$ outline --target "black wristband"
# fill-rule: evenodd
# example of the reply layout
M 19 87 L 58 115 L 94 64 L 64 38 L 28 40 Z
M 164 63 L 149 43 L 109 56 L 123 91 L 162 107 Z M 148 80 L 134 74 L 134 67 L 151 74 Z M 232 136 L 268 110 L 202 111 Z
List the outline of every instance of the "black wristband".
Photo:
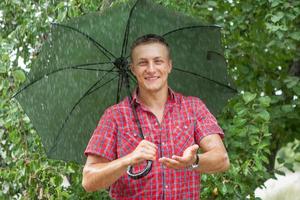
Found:
M 200 155 L 196 154 L 196 160 L 194 164 L 194 165 L 198 165 L 199 163 L 199 156 Z

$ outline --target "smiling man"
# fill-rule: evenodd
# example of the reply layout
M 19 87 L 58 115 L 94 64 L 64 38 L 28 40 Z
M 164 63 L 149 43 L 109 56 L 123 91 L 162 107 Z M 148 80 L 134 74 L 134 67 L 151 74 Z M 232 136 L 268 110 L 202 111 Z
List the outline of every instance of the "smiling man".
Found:
M 163 38 L 157 35 L 150 34 L 138 38 L 133 44 L 131 50 L 131 70 L 137 79 L 138 85 L 132 96 L 132 102 L 128 97 L 118 104 L 114 105 L 106 110 L 92 136 L 85 152 L 88 157 L 83 172 L 83 179 L 82 184 L 86 191 L 96 191 L 100 189 L 109 188 L 111 197 L 115 199 L 200 199 L 200 174 L 205 173 L 213 173 L 226 171 L 229 167 L 229 162 L 226 150 L 221 139 L 224 135 L 215 118 L 208 110 L 201 100 L 196 97 L 187 97 L 172 90 L 168 85 L 168 76 L 172 70 L 172 63 L 169 46 Z M 152 169 L 148 175 L 138 180 L 130 179 L 126 173 L 128 166 L 133 166 L 137 169 L 143 169 L 146 160 L 153 160 Z M 141 139 L 138 134 L 138 128 L 131 110 L 131 104 L 135 105 L 137 114 L 140 120 L 145 139 Z M 196 153 L 200 146 L 203 153 Z

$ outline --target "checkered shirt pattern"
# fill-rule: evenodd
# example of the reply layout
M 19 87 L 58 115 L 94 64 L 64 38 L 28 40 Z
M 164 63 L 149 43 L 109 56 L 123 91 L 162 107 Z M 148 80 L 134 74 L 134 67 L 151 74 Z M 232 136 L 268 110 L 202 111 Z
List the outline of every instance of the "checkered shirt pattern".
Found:
M 200 174 L 190 169 L 184 169 L 176 170 L 167 168 L 158 162 L 158 159 L 162 157 L 172 157 L 172 155 L 177 155 L 181 156 L 186 148 L 196 143 L 199 144 L 202 138 L 208 135 L 217 133 L 223 138 L 224 134 L 221 128 L 219 127 L 215 118 L 208 110 L 203 102 L 198 98 L 190 96 L 186 97 L 169 89 L 169 96 L 165 106 L 162 123 L 159 123 L 155 115 L 144 106 L 137 98 L 136 91 L 133 94 L 133 100 L 136 106 L 136 111 L 139 118 L 145 139 L 157 145 L 158 149 L 158 153 L 157 160 L 153 162 L 152 169 L 148 175 L 140 179 L 136 180 L 129 178 L 126 173 L 118 179 L 110 188 L 110 196 L 115 199 L 128 199 L 132 200 L 137 199 L 196 199 L 200 199 Z M 85 155 L 91 154 L 96 155 L 112 160 L 122 157 L 132 152 L 142 139 L 139 136 L 139 131 L 130 104 L 128 96 L 121 102 L 107 109 L 101 118 L 99 123 L 92 136 L 85 151 Z M 134 170 L 138 171 L 144 169 L 146 162 L 138 166 L 134 166 Z

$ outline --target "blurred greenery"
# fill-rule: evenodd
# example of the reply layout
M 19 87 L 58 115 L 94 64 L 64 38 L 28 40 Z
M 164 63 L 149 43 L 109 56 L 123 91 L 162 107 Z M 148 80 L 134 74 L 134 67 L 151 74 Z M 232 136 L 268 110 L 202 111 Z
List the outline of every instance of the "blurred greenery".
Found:
M 243 199 L 247 196 L 251 199 L 255 199 L 254 190 L 270 177 L 274 177 L 274 173 L 283 173 L 282 166 L 291 170 L 299 169 L 300 133 L 300 99 L 299 63 L 300 57 L 300 1 L 272 0 L 237 1 L 233 0 L 216 1 L 202 0 L 188 0 L 184 1 L 172 0 L 154 0 L 159 3 L 197 18 L 204 23 L 222 25 L 223 41 L 229 72 L 240 93 L 229 102 L 218 119 L 226 135 L 225 141 L 231 162 L 231 169 L 226 173 L 202 176 L 201 199 Z M 26 116 L 16 101 L 10 99 L 26 78 L 26 74 L 30 67 L 31 62 L 37 55 L 43 43 L 50 28 L 50 22 L 58 22 L 91 12 L 98 12 L 108 6 L 111 1 L 93 0 L 68 0 L 64 1 L 46 0 L 2 0 L 0 4 L 0 152 L 0 199 L 109 199 L 107 192 L 86 193 L 81 186 L 81 179 L 82 167 L 76 164 L 50 160 L 46 158 L 40 139 Z M 62 186 L 64 175 L 70 182 L 70 187 Z

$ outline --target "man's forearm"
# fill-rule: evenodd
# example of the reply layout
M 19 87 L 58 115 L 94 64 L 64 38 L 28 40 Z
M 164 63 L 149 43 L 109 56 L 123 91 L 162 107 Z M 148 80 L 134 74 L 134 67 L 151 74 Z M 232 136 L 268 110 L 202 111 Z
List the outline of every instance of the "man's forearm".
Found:
M 125 157 L 124 157 L 117 159 L 110 162 L 104 163 L 91 164 L 84 167 L 83 172 L 83 179 L 82 184 L 86 191 L 91 192 L 110 187 L 111 185 L 125 173 L 129 164 L 129 160 Z
M 199 154 L 199 165 L 198 169 L 195 169 L 200 173 L 211 173 L 222 172 L 228 170 L 230 165 L 229 160 L 227 153 L 222 152 L 221 154 L 220 151 L 216 150 L 214 150 L 201 154 Z

